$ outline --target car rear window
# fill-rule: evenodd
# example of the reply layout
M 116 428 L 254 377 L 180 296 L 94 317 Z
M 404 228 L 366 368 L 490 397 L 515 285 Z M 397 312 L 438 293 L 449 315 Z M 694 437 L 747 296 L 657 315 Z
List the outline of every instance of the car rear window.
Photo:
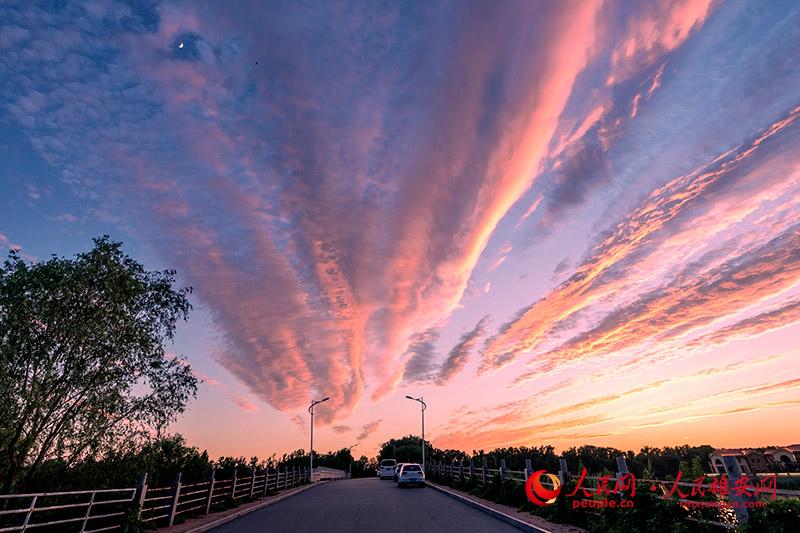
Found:
M 395 466 L 396 464 L 396 460 L 391 459 L 381 460 L 381 466 Z
M 405 465 L 403 469 L 404 472 L 411 471 L 421 471 L 421 470 L 420 466 L 416 465 Z

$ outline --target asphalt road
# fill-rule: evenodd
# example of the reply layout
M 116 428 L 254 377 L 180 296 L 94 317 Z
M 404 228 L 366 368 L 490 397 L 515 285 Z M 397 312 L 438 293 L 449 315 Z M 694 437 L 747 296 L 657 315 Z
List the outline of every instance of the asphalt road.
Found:
M 321 532 L 328 533 L 357 533 L 361 532 L 380 533 L 426 533 L 459 532 L 482 533 L 519 533 L 518 529 L 430 488 L 397 488 L 395 483 L 389 480 L 367 479 L 355 479 L 329 482 L 252 513 L 214 529 L 214 533 L 264 532 L 287 533 Z

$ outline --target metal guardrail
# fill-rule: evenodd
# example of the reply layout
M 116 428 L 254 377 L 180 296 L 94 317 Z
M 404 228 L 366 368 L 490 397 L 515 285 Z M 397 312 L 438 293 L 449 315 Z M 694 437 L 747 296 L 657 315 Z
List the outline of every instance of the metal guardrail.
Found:
M 307 468 L 263 473 L 240 478 L 235 471 L 233 479 L 217 480 L 215 470 L 206 482 L 183 484 L 179 473 L 172 486 L 148 488 L 146 474 L 141 477 L 137 487 L 78 491 L 0 495 L 0 533 L 35 531 L 46 531 L 94 533 L 121 529 L 125 516 L 135 509 L 141 519 L 155 526 L 172 526 L 180 516 L 208 514 L 214 506 L 223 502 L 236 502 L 245 498 L 252 499 L 307 483 L 309 479 Z
M 37 528 L 51 528 L 70 524 L 76 531 L 91 533 L 109 530 L 119 526 L 109 526 L 107 523 L 125 515 L 127 510 L 134 500 L 136 489 L 132 488 L 98 490 L 0 495 L 0 532 L 22 532 Z M 13 524 L 14 517 L 18 517 L 19 524 Z

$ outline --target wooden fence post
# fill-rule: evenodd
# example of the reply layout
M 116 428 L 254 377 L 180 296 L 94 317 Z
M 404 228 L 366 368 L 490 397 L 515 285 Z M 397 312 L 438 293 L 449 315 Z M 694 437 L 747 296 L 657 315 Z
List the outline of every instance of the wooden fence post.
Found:
M 560 467 L 558 476 L 561 483 L 563 485 L 565 481 L 569 479 L 570 475 L 568 469 L 566 461 L 564 458 L 560 458 L 559 463 Z
M 528 456 L 525 460 L 525 477 L 526 481 L 532 474 L 532 462 L 531 460 Z
M 26 529 L 33 512 L 36 506 L 38 496 L 34 495 L 32 499 L 27 511 L 21 530 L 24 532 Z
M 499 473 L 501 482 L 504 482 L 506 478 L 506 463 L 505 459 L 500 459 L 500 464 Z
M 215 476 L 216 468 L 212 468 L 211 473 L 209 479 L 209 486 L 207 496 L 206 494 L 205 510 L 204 514 L 209 514 L 212 503 L 214 489 L 215 483 Z
M 137 484 L 136 490 L 134 494 L 133 503 L 137 508 L 137 518 L 141 518 L 142 510 L 144 506 L 147 488 L 147 481 L 148 473 L 142 473 L 139 478 Z
M 255 486 L 256 470 L 254 466 L 251 473 L 251 476 L 250 489 L 249 496 L 250 500 L 252 500 L 254 495 Z
M 238 468 L 235 468 L 234 471 L 232 487 L 231 492 L 231 498 L 235 500 L 235 496 L 237 483 L 238 473 Z
M 284 490 L 286 490 L 288 486 L 288 466 L 284 467 Z
M 616 485 L 621 491 L 623 477 L 629 473 L 625 457 L 623 456 L 617 456 L 616 459 L 617 468 L 616 479 Z
M 469 464 L 469 478 L 471 481 L 474 476 L 474 459 L 471 458 Z
M 459 481 L 463 481 L 463 459 L 460 459 L 459 462 Z
M 176 517 L 177 508 L 180 496 L 181 486 L 181 481 L 182 473 L 178 471 L 173 487 L 173 491 L 172 498 L 168 520 L 168 524 L 170 527 L 174 525 L 175 515 Z
M 270 468 L 267 468 L 265 474 L 264 496 L 268 495 L 269 487 Z
M 90 517 L 93 504 L 95 498 L 96 492 L 92 492 L 84 517 L 81 528 L 80 533 L 84 533 L 86 529 L 87 523 Z
M 616 458 L 617 468 L 617 479 L 618 483 L 621 482 L 622 476 L 623 476 L 629 473 L 625 457 L 623 456 L 619 456 Z
M 488 474 L 488 468 L 487 459 L 484 455 L 482 458 L 482 482 L 483 486 L 486 486 L 487 482 Z

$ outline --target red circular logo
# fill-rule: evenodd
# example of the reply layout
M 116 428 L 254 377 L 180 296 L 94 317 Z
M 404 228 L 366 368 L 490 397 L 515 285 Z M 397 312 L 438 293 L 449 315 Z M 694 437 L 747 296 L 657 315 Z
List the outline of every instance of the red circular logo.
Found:
M 527 480 L 525 486 L 526 495 L 531 502 L 540 506 L 545 506 L 554 503 L 561 490 L 561 483 L 558 477 L 543 470 L 539 470 L 531 474 Z M 547 488 L 542 485 L 541 476 L 546 477 L 553 485 L 552 489 Z

